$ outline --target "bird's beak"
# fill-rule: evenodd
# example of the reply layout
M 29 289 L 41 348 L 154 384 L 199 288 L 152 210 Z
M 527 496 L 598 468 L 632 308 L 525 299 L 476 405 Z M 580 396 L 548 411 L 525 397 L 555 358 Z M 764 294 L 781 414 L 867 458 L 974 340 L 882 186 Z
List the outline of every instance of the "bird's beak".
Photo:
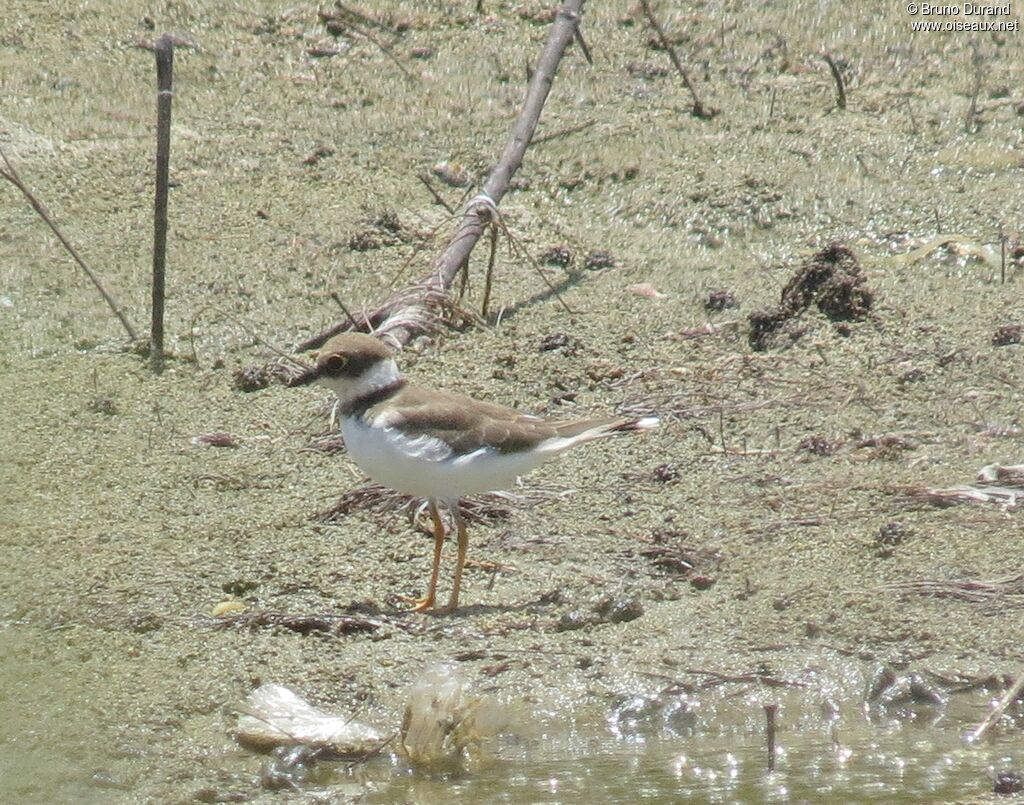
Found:
M 300 374 L 290 380 L 287 385 L 290 387 L 306 386 L 316 381 L 319 377 L 319 372 L 315 366 L 304 371 Z

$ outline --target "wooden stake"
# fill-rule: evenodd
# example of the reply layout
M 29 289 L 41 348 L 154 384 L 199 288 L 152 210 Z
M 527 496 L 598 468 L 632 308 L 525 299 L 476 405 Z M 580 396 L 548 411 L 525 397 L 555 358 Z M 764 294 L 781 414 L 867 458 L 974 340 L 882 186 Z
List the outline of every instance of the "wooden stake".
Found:
M 163 34 L 155 44 L 154 50 L 156 59 L 158 92 L 157 108 L 156 187 L 155 195 L 152 285 L 152 305 L 150 359 L 153 372 L 162 372 L 164 353 L 164 317 L 166 250 L 168 218 L 169 161 L 170 151 L 173 69 L 173 38 L 168 34 Z
M 766 718 L 766 729 L 768 756 L 768 771 L 772 773 L 775 769 L 776 749 L 776 717 L 778 708 L 778 704 L 766 704 L 764 707 Z

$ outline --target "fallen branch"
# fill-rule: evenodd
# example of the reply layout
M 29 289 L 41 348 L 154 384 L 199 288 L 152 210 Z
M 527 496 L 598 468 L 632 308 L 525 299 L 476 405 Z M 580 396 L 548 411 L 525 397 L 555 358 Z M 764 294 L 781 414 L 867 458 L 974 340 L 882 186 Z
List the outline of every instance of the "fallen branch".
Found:
M 448 291 L 483 233 L 492 223 L 499 203 L 509 189 L 511 179 L 521 165 L 527 148 L 531 142 L 560 61 L 569 43 L 574 40 L 584 0 L 566 0 L 559 10 L 529 86 L 524 104 L 500 159 L 486 181 L 482 192 L 469 202 L 457 230 L 436 262 L 434 269 L 412 286 L 396 293 L 378 309 L 366 317 L 373 326 L 375 333 L 399 346 L 407 345 L 414 337 L 439 327 L 439 311 L 450 303 Z M 343 321 L 300 344 L 300 350 L 317 348 L 334 335 L 350 328 L 350 322 Z
M 0 155 L 7 169 L 0 169 L 0 176 L 8 181 L 21 191 L 32 207 L 54 233 L 68 252 L 80 267 L 84 271 L 123 326 L 130 340 L 137 341 L 137 335 L 123 312 L 101 282 L 98 277 L 88 266 L 60 230 L 51 215 L 42 203 L 23 182 L 4 152 L 0 148 Z

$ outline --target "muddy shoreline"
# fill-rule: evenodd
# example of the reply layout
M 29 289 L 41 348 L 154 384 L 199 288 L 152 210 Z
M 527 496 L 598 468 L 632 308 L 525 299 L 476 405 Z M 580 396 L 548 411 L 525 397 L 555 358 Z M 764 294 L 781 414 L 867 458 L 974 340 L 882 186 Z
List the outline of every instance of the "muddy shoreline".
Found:
M 19 694 L 5 702 L 3 795 L 13 801 L 187 801 L 201 791 L 242 791 L 251 801 L 272 801 L 258 786 L 259 759 L 228 738 L 229 709 L 262 681 L 291 685 L 316 704 L 397 725 L 406 691 L 422 668 L 446 660 L 517 713 L 523 755 L 507 747 L 495 781 L 516 775 L 516 756 L 538 764 L 544 731 L 608 742 L 608 711 L 621 696 L 655 688 L 651 675 L 692 682 L 693 669 L 797 679 L 819 667 L 854 708 L 876 666 L 979 677 L 1013 674 L 1021 663 L 1020 591 L 1004 587 L 973 598 L 952 594 L 959 582 L 1001 582 L 1019 573 L 1022 512 L 997 505 L 932 506 L 907 492 L 972 483 L 983 465 L 1024 463 L 1022 346 L 1004 333 L 1024 322 L 1016 244 L 1023 213 L 1019 36 L 911 35 L 903 9 L 832 3 L 774 4 L 754 17 L 726 8 L 663 8 L 666 25 L 718 116 L 697 120 L 667 59 L 626 7 L 593 7 L 585 18 L 595 66 L 571 51 L 557 78 L 538 134 L 594 124 L 533 147 L 502 209 L 510 228 L 576 313 L 565 314 L 527 264 L 501 247 L 493 301 L 500 323 L 445 334 L 401 359 L 411 378 L 539 413 L 572 417 L 657 412 L 664 424 L 644 437 L 594 445 L 532 475 L 519 493 L 540 498 L 473 527 L 462 609 L 447 619 L 402 614 L 396 596 L 423 593 L 431 544 L 403 513 L 358 508 L 330 523 L 316 518 L 364 480 L 339 451 L 323 450 L 329 400 L 317 390 L 237 389 L 235 371 L 273 359 L 252 334 L 287 349 L 337 319 L 332 292 L 360 310 L 424 270 L 451 228 L 416 176 L 446 162 L 478 181 L 499 153 L 522 96 L 521 75 L 547 35 L 536 5 L 431 3 L 410 12 L 397 3 L 374 4 L 411 79 L 365 36 L 328 33 L 311 4 L 95 3 L 14 3 L 13 26 L 0 43 L 0 145 L 142 329 L 147 310 L 154 85 L 152 54 L 136 44 L 169 29 L 197 43 L 176 58 L 167 338 L 174 357 L 158 378 L 124 343 L 118 324 L 12 187 L 0 189 L 0 366 L 4 564 L 0 572 L 0 678 Z M 774 307 L 797 267 L 832 242 L 855 254 L 874 302 L 865 317 L 836 324 L 812 306 L 781 328 L 761 352 L 748 342 L 750 313 Z M 299 635 L 285 628 L 214 628 L 211 612 L 227 599 L 252 612 L 375 617 L 386 624 L 372 633 Z M 375 779 L 354 778 L 336 790 L 295 792 L 296 800 L 399 796 Z M 822 47 L 846 70 L 848 108 L 839 112 Z M 977 67 L 974 45 L 985 67 L 971 132 L 964 125 Z M 465 305 L 480 305 L 483 257 L 476 256 Z M 196 435 L 231 433 L 235 448 L 194 445 Z M 965 801 L 991 789 L 984 780 L 942 794 Z M 611 602 L 631 601 L 631 619 L 601 618 Z M 741 717 L 728 725 L 755 744 L 760 726 Z M 964 722 L 985 716 L 981 699 L 959 712 Z M 437 184 L 454 206 L 463 190 Z

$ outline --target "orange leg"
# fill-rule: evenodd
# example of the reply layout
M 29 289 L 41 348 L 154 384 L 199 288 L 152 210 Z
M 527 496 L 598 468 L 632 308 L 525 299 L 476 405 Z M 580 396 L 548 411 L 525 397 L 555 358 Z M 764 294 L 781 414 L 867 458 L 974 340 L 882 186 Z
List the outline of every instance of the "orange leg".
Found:
M 458 605 L 461 586 L 462 574 L 465 566 L 468 547 L 468 535 L 466 525 L 459 508 L 458 500 L 449 502 L 449 506 L 457 531 L 458 548 L 457 561 L 453 585 L 448 604 L 445 608 L 444 612 L 454 612 Z
M 434 535 L 435 539 L 432 571 L 426 596 L 414 601 L 414 605 L 411 611 L 418 612 L 424 612 L 433 608 L 436 600 L 436 590 L 443 544 L 445 536 L 445 530 L 435 500 L 430 498 L 428 505 L 434 528 Z

